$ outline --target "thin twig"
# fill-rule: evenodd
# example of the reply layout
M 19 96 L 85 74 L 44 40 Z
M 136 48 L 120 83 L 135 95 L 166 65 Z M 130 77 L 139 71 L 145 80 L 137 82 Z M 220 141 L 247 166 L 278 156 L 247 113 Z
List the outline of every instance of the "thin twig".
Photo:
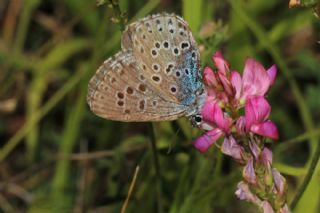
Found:
M 139 166 L 137 166 L 135 170 L 135 172 L 132 180 L 130 184 L 128 193 L 125 201 L 121 209 L 121 213 L 125 213 L 126 209 L 127 209 L 128 203 L 129 201 L 134 188 L 136 181 L 139 171 Z
M 107 150 L 103 151 L 98 151 L 94 152 L 80 153 L 65 155 L 58 155 L 56 159 L 57 160 L 63 160 L 65 159 L 75 161 L 83 161 L 99 159 L 108 157 L 112 157 L 116 155 L 116 152 L 113 150 Z M 145 149 L 148 146 L 145 144 L 140 144 L 142 145 L 138 145 L 132 146 L 122 149 L 121 150 L 122 153 L 127 154 Z
M 151 122 L 149 125 L 149 130 L 151 142 L 152 156 L 156 174 L 156 178 L 157 184 L 156 183 L 157 201 L 157 211 L 158 213 L 162 213 L 162 182 L 161 178 L 160 167 L 157 150 L 156 146 L 156 142 L 155 137 L 153 125 Z

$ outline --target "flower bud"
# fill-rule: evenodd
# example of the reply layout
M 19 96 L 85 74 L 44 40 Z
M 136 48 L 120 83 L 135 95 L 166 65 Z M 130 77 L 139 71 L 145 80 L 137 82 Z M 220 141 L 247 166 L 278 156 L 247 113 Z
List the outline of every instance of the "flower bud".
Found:
M 243 160 L 242 155 L 243 157 L 243 148 L 239 145 L 237 143 L 233 137 L 231 135 L 230 137 L 226 138 L 228 137 L 225 138 L 221 148 L 221 150 L 224 154 L 228 155 L 237 160 Z
M 272 171 L 272 173 L 275 185 L 276 188 L 278 193 L 281 197 L 285 195 L 287 189 L 286 182 L 285 178 L 281 175 L 277 169 L 273 168 Z
M 260 155 L 261 150 L 260 149 L 256 143 L 252 141 L 249 141 L 249 146 L 252 153 L 255 159 L 255 160 L 259 160 L 258 159 Z
M 261 155 L 260 159 L 262 164 L 267 165 L 272 165 L 272 151 L 270 149 L 266 148 L 265 147 L 261 153 Z
M 221 86 L 218 81 L 217 78 L 217 76 L 215 72 L 209 67 L 205 67 L 204 70 L 203 78 L 206 85 L 212 88 L 221 88 Z
M 248 160 L 247 164 L 244 168 L 243 171 L 243 175 L 244 179 L 250 183 L 250 184 L 254 184 L 255 185 L 257 183 L 256 176 L 254 169 L 253 163 L 253 159 L 252 158 Z
M 260 207 L 263 209 L 263 213 L 274 213 L 274 211 L 272 207 L 268 201 L 264 201 L 262 202 Z
M 280 208 L 280 213 L 290 213 L 290 211 L 286 203 L 283 208 L 282 206 L 281 210 Z
M 245 118 L 246 117 L 242 116 L 236 121 L 236 127 L 237 133 L 241 135 L 245 134 Z
M 237 197 L 241 200 L 245 200 L 254 203 L 259 203 L 260 201 L 250 190 L 248 185 L 242 181 L 238 183 L 236 192 L 235 193 Z
M 264 181 L 265 185 L 270 186 L 272 186 L 273 182 L 273 176 L 272 171 L 271 164 L 268 163 L 267 165 L 264 165 Z

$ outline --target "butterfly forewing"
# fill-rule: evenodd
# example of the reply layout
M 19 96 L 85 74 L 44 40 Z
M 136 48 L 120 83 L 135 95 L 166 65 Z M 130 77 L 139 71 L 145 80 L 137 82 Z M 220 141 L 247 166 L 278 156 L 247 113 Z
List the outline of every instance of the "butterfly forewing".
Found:
M 134 57 L 137 59 L 137 65 L 142 71 L 150 85 L 151 88 L 167 100 L 183 105 L 187 105 L 192 100 L 186 101 L 195 90 L 195 84 L 199 79 L 196 77 L 199 70 L 199 55 L 197 46 L 187 23 L 181 18 L 175 15 L 163 14 L 159 14 L 146 17 L 128 26 L 122 37 L 122 47 L 125 49 L 132 49 Z
M 185 110 L 176 103 L 169 102 L 164 100 L 152 90 L 150 88 L 144 78 L 138 73 L 141 73 L 136 65 L 135 59 L 130 51 L 120 52 L 103 63 L 89 82 L 87 101 L 92 111 L 99 116 L 110 120 L 129 121 L 149 121 L 172 120 L 185 114 Z

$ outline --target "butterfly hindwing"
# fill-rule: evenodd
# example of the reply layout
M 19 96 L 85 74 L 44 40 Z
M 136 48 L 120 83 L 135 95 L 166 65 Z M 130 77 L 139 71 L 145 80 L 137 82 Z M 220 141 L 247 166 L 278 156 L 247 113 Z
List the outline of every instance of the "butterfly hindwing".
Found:
M 130 50 L 125 52 L 120 52 L 103 63 L 89 82 L 87 101 L 92 111 L 99 116 L 110 120 L 127 121 L 148 121 L 169 120 L 173 120 L 185 114 L 185 110 L 175 103 L 169 102 L 164 100 L 151 89 L 145 79 L 138 73 L 141 73 L 136 65 L 136 61 Z

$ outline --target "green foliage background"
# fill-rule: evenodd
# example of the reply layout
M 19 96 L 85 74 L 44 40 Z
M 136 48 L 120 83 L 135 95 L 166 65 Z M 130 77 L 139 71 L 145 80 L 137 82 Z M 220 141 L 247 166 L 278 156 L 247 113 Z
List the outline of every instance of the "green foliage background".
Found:
M 301 191 L 302 196 L 293 212 L 302 213 L 318 213 L 320 208 L 320 163 L 317 164 L 319 140 L 320 76 L 320 21 L 312 13 L 311 9 L 289 9 L 287 1 L 230 0 L 226 1 L 212 0 L 129 0 L 120 0 L 121 15 L 117 9 L 109 6 L 109 1 L 99 6 L 92 0 L 46 0 L 5 0 L 0 2 L 0 117 L 0 212 L 119 212 L 124 202 L 136 167 L 140 168 L 126 212 L 189 212 L 256 212 L 256 208 L 235 198 L 234 191 L 241 178 L 241 171 L 238 165 L 219 153 L 218 148 L 212 148 L 208 154 L 202 155 L 192 148 L 191 142 L 202 133 L 191 126 L 188 120 L 183 118 L 175 122 L 145 123 L 123 123 L 104 120 L 94 115 L 89 111 L 85 98 L 89 79 L 101 63 L 120 49 L 121 23 L 126 18 L 131 22 L 152 13 L 167 12 L 182 15 L 189 23 L 201 49 L 202 65 L 212 65 L 211 54 L 219 48 L 235 69 L 242 71 L 245 57 L 254 57 L 267 67 L 275 63 L 279 69 L 279 76 L 268 97 L 272 105 L 272 118 L 278 125 L 281 136 L 280 141 L 273 144 L 274 164 L 286 177 L 289 184 L 288 203 Z M 156 143 L 156 149 L 150 142 L 154 136 Z M 311 176 L 311 181 L 303 182 L 305 176 Z M 307 185 L 305 192 L 301 190 L 301 185 Z

